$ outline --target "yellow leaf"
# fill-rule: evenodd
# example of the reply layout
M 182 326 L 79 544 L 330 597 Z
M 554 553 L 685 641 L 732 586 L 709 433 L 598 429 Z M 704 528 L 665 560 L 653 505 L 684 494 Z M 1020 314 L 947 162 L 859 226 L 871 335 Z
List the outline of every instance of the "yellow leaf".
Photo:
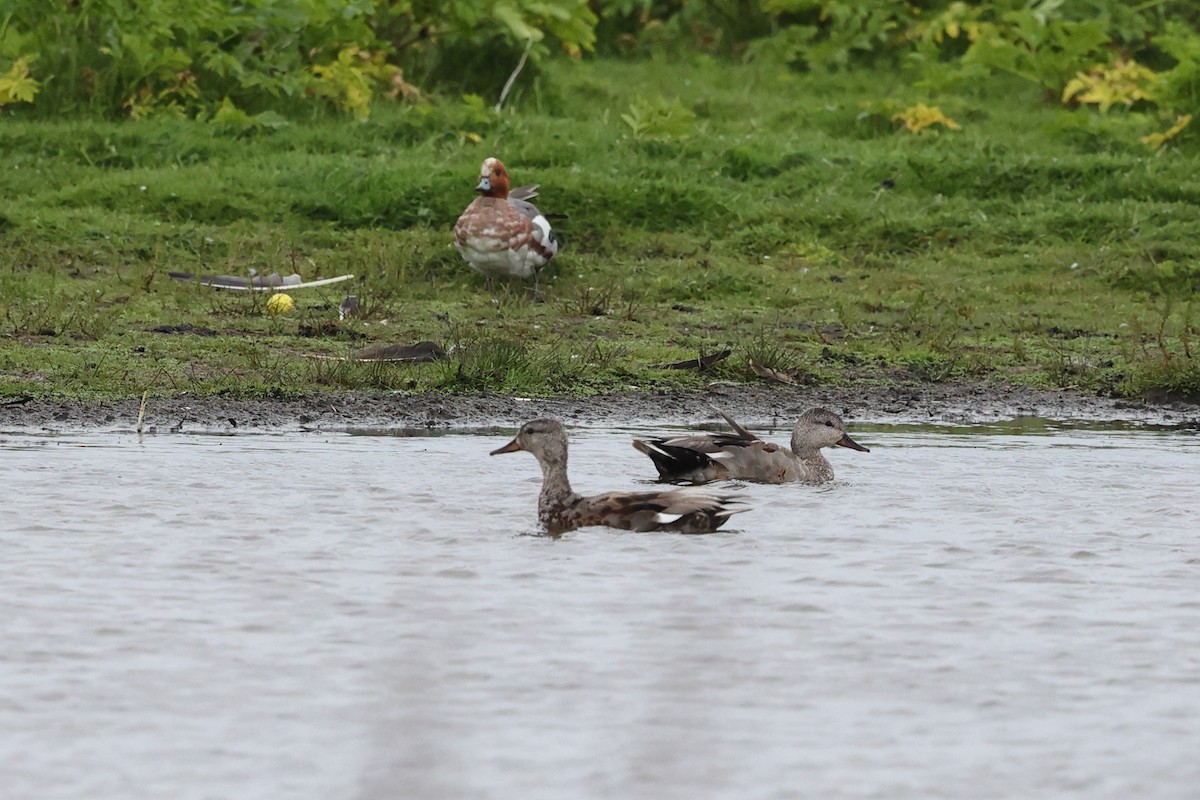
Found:
M 962 127 L 952 119 L 948 117 L 937 107 L 929 107 L 922 103 L 918 103 L 901 111 L 893 116 L 891 120 L 902 122 L 908 131 L 915 134 L 919 134 L 935 125 L 940 125 L 953 130 L 958 130 Z M 930 130 L 933 134 L 937 131 Z
M 1156 150 L 1160 148 L 1168 141 L 1174 138 L 1186 128 L 1192 120 L 1193 116 L 1189 114 L 1179 116 L 1174 124 L 1167 131 L 1160 133 L 1154 133 L 1141 137 L 1141 141 Z
M 0 106 L 10 103 L 19 102 L 32 103 L 40 87 L 39 82 L 30 76 L 29 63 L 32 57 L 23 57 L 15 60 L 10 68 L 8 73 L 0 76 Z
M 1151 100 L 1153 96 L 1153 85 L 1159 80 L 1156 73 L 1133 60 L 1118 59 L 1111 65 L 1096 64 L 1087 72 L 1079 72 L 1065 85 L 1061 99 L 1064 104 L 1073 100 L 1081 104 L 1096 105 L 1102 113 L 1119 103 L 1129 107 L 1139 100 Z

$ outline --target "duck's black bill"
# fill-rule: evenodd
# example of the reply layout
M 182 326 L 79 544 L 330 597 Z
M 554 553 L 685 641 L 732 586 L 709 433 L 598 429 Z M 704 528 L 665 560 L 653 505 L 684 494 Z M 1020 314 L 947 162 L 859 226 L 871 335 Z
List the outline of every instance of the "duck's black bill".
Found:
M 523 449 L 515 438 L 514 440 L 513 440 L 504 446 L 495 450 L 491 451 L 489 455 L 494 455 L 515 452 L 519 451 Z
M 865 447 L 851 439 L 848 434 L 844 434 L 836 443 L 836 445 L 852 449 L 863 452 L 870 452 L 869 448 Z

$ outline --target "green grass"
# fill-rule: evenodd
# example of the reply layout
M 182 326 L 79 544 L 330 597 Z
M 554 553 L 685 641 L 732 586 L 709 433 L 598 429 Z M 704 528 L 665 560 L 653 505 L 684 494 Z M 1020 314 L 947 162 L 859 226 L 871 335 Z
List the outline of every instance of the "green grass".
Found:
M 212 125 L 165 119 L 126 123 L 6 120 L 0 128 L 0 166 L 7 203 L 0 216 L 0 395 L 94 397 L 186 392 L 278 396 L 341 389 L 585 394 L 630 388 L 687 388 L 712 380 L 759 380 L 751 363 L 820 382 L 998 380 L 1136 396 L 1200 397 L 1196 297 L 1200 285 L 1200 164 L 1194 143 L 1152 154 L 1137 138 L 1151 129 L 1142 116 L 1055 108 L 1033 86 L 999 82 L 961 96 L 929 99 L 892 74 L 801 75 L 779 67 L 696 61 L 558 62 L 500 114 L 457 103 L 383 110 L 365 124 L 331 120 L 242 137 Z M 570 215 L 556 224 L 564 249 L 543 275 L 545 303 L 532 303 L 519 282 L 490 290 L 453 250 L 450 228 L 468 201 L 481 159 L 503 157 L 516 183 L 542 183 L 541 208 Z M 219 292 L 167 279 L 172 270 L 244 274 L 248 268 L 317 277 L 353 272 L 367 318 L 334 325 L 341 287 L 294 292 L 298 311 L 282 318 L 265 315 L 266 296 Z M 409 366 L 329 362 L 307 356 L 345 354 L 365 345 L 433 339 L 452 352 L 443 363 Z M 926 137 L 897 131 L 889 112 L 916 100 L 937 104 L 964 129 Z M 635 132 L 621 117 L 634 106 L 684 109 L 671 123 Z M 655 367 L 727 347 L 734 354 L 705 375 Z M 158 333 L 154 327 L 191 325 L 201 333 Z

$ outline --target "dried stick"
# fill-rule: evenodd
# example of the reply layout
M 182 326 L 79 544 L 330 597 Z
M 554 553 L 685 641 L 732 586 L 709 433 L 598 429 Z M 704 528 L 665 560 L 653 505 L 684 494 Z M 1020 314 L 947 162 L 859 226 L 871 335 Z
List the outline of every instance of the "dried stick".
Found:
M 496 112 L 500 111 L 512 86 L 525 64 L 533 44 L 533 38 L 529 37 L 526 47 L 515 68 L 508 78 L 502 89 L 497 103 L 494 108 Z
M 136 425 L 136 431 L 138 435 L 142 434 L 144 417 L 146 409 L 148 394 L 148 389 L 143 394 Z

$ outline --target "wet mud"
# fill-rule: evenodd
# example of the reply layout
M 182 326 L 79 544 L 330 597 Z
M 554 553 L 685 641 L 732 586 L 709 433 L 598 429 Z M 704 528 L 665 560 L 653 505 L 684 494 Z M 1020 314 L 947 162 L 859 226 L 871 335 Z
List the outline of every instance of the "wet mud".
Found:
M 1086 421 L 1120 421 L 1147 425 L 1200 426 L 1200 406 L 1184 402 L 1153 404 L 1091 396 L 1073 392 L 977 384 L 930 384 L 836 387 L 778 387 L 714 384 L 698 392 L 619 392 L 587 398 L 527 398 L 497 395 L 454 395 L 387 393 L 316 393 L 298 398 L 278 399 L 176 396 L 148 399 L 142 429 L 148 433 L 191 432 L 240 432 L 369 429 L 429 429 L 512 427 L 535 417 L 552 416 L 577 426 L 659 424 L 679 425 L 718 420 L 710 406 L 716 405 L 748 424 L 789 424 L 808 407 L 824 406 L 843 416 L 848 422 L 978 424 L 1028 417 Z M 0 404 L 0 431 L 20 431 L 135 430 L 141 399 L 82 401 L 13 398 Z

